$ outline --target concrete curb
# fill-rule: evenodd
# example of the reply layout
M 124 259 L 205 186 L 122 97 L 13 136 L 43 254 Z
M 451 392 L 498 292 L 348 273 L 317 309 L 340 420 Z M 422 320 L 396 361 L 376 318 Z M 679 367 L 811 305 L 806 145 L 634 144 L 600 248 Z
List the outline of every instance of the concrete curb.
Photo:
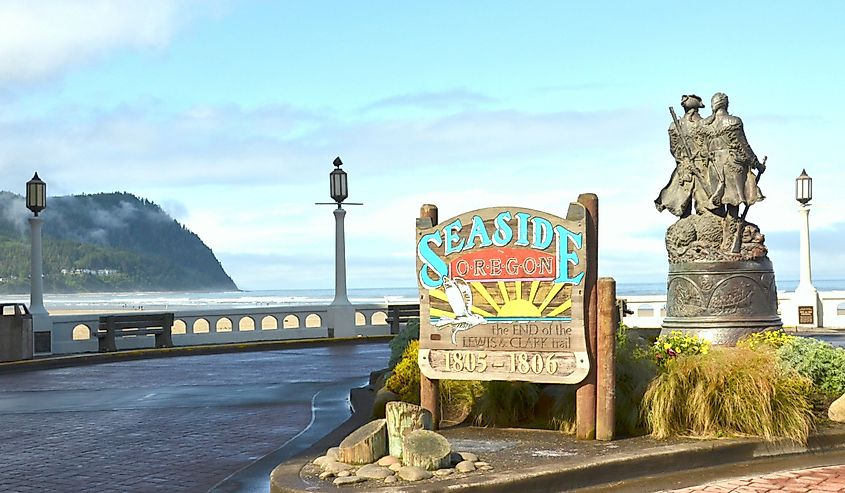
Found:
M 359 344 L 373 342 L 389 341 L 394 335 L 384 336 L 365 336 L 350 338 L 331 338 L 293 339 L 274 341 L 263 341 L 244 343 L 232 343 L 174 347 L 172 348 L 124 350 L 106 353 L 89 353 L 61 356 L 36 357 L 35 359 L 9 362 L 0 362 L 0 373 L 7 373 L 115 362 L 178 356 L 218 354 L 236 352 L 268 351 L 298 347 L 309 347 L 322 346 L 328 344 Z
M 399 485 L 381 486 L 371 481 L 360 485 L 368 491 L 414 492 L 475 491 L 510 493 L 514 491 L 527 492 L 546 492 L 595 488 L 599 491 L 621 481 L 758 461 L 774 458 L 811 455 L 821 460 L 825 454 L 845 452 L 845 427 L 838 427 L 813 434 L 805 447 L 790 441 L 768 442 L 756 439 L 735 439 L 700 441 L 676 444 L 661 444 L 640 448 L 632 452 L 619 453 L 595 458 L 572 460 L 561 459 L 560 463 L 510 470 L 502 470 L 482 475 L 473 475 L 462 478 Z M 271 475 L 271 493 L 288 493 L 334 491 L 339 489 L 328 482 L 317 483 L 304 481 L 299 474 L 310 459 L 323 453 L 328 446 L 336 445 L 346 434 L 336 434 L 338 428 L 312 449 L 278 466 Z

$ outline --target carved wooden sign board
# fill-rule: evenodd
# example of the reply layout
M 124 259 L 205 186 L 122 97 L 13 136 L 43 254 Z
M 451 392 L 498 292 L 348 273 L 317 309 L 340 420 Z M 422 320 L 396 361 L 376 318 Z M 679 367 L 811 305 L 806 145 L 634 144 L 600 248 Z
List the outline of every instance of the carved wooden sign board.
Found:
M 571 203 L 565 219 L 544 212 L 518 207 L 494 207 L 464 213 L 433 226 L 430 220 L 420 219 L 417 225 L 417 270 L 420 293 L 420 339 L 419 364 L 422 373 L 430 379 L 489 380 L 515 380 L 547 383 L 574 384 L 584 379 L 589 371 L 583 301 L 586 266 L 585 224 L 586 211 L 580 203 Z

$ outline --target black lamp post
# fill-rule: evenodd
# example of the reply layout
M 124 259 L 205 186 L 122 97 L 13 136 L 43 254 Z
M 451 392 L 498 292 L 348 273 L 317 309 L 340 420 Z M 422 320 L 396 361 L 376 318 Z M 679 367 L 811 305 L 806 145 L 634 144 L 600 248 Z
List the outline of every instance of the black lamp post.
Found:
M 42 242 L 41 227 L 43 219 L 37 215 L 46 208 L 46 183 L 40 179 L 36 172 L 32 179 L 26 183 L 26 207 L 33 212 L 34 216 L 29 218 L 31 229 L 31 276 L 30 311 L 32 315 L 32 325 L 34 330 L 41 331 L 51 330 L 52 323 L 43 304 Z
M 345 242 L 344 221 L 346 211 L 342 207 L 342 203 L 348 198 L 348 185 L 347 174 L 341 167 L 343 163 L 339 156 L 332 161 L 335 168 L 329 173 L 330 183 L 330 196 L 334 203 L 317 203 L 317 205 L 336 205 L 334 212 L 336 228 L 335 277 L 335 296 L 328 310 L 328 327 L 330 337 L 340 336 L 345 337 L 351 337 L 355 335 L 355 313 L 354 308 L 348 300 L 346 282 Z M 364 205 L 361 203 L 347 203 L 347 205 Z
M 806 172 L 806 170 L 802 170 L 802 173 L 795 179 L 795 197 L 797 201 L 803 205 L 806 205 L 812 198 L 812 179 Z

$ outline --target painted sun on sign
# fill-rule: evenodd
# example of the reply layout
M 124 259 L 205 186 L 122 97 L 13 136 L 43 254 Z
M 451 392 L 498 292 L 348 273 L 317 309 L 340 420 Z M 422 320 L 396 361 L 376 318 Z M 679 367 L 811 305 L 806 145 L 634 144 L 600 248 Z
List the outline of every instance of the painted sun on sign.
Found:
M 585 267 L 583 222 L 584 212 L 580 204 L 572 204 L 567 220 L 538 211 L 515 207 L 498 207 L 469 212 L 453 218 L 437 226 L 418 229 L 417 251 L 419 283 L 421 291 L 421 370 L 432 378 L 461 378 L 454 370 L 455 361 L 463 369 L 463 359 L 468 358 L 466 366 L 474 368 L 465 378 L 482 379 L 497 379 L 504 370 L 513 369 L 517 374 L 505 379 L 526 379 L 519 369 L 542 369 L 535 381 L 559 382 L 580 376 L 573 346 L 579 346 L 579 330 L 572 330 L 582 319 L 582 284 Z

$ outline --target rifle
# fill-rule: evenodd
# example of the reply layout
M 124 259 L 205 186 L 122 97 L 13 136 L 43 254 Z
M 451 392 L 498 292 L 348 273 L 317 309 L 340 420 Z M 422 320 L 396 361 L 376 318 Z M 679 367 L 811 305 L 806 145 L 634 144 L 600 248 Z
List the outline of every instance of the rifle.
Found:
M 706 188 L 711 183 L 703 177 L 698 169 L 694 164 L 691 150 L 687 142 L 685 135 L 675 112 L 674 108 L 670 105 L 669 110 L 676 128 L 680 137 L 687 159 L 689 160 L 691 169 L 693 173 Z M 716 203 L 714 199 L 718 196 L 720 196 L 724 186 L 724 177 L 718 168 L 713 168 L 719 181 L 719 184 L 709 197 L 709 201 L 715 205 L 721 205 Z

